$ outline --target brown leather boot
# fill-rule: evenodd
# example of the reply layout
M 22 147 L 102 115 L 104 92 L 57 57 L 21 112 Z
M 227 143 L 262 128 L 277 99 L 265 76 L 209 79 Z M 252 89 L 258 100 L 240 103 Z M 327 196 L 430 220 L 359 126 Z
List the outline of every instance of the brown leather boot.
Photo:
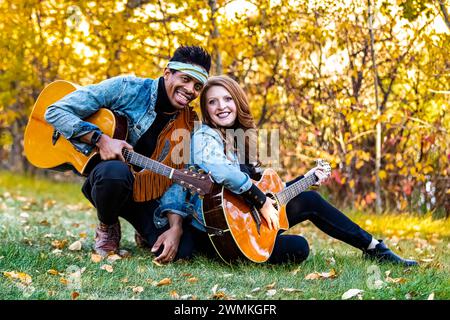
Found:
M 147 241 L 146 241 L 144 237 L 142 237 L 136 230 L 135 233 L 135 240 L 137 247 L 142 248 L 150 248 L 150 246 Z
M 120 240 L 121 240 L 121 232 L 120 221 L 112 225 L 107 225 L 100 222 L 98 226 L 96 227 L 95 244 L 94 248 L 97 254 L 104 256 L 108 256 L 109 254 L 113 254 L 118 253 Z

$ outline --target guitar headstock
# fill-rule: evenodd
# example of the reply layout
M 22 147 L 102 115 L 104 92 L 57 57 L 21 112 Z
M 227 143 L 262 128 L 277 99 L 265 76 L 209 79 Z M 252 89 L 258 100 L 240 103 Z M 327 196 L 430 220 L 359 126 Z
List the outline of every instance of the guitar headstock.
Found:
M 317 159 L 316 162 L 316 166 L 320 169 L 329 177 L 331 176 L 331 168 L 330 164 L 326 161 L 322 159 Z
M 189 169 L 185 169 L 175 170 L 173 174 L 172 179 L 177 183 L 187 189 L 193 194 L 196 193 L 203 196 L 211 192 L 213 185 L 213 181 L 210 175 L 206 173 L 200 169 L 195 171 L 194 167 L 189 167 Z

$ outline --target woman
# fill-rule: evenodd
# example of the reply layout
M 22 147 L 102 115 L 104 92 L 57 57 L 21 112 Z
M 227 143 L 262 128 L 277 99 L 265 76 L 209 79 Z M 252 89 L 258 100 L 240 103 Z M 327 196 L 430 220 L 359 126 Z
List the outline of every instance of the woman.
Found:
M 215 76 L 208 80 L 200 96 L 201 110 L 204 124 L 193 134 L 191 148 L 191 159 L 194 164 L 211 174 L 215 182 L 222 184 L 233 193 L 239 194 L 258 209 L 270 228 L 278 228 L 279 224 L 277 212 L 271 201 L 252 181 L 261 179 L 258 170 L 258 159 L 251 159 L 249 148 L 252 138 L 245 141 L 244 165 L 239 165 L 239 155 L 242 148 L 237 148 L 233 138 L 226 134 L 226 130 L 231 129 L 251 130 L 256 134 L 256 127 L 244 92 L 237 82 L 226 76 Z M 404 259 L 395 254 L 381 241 L 377 240 L 325 200 L 316 191 L 306 191 L 299 194 L 286 205 L 286 213 L 291 227 L 308 219 L 325 233 L 363 251 L 364 257 L 410 266 L 417 265 L 416 261 Z M 195 196 L 186 202 L 186 194 L 179 185 L 174 185 L 161 197 L 161 204 L 155 213 L 155 224 L 164 225 L 164 215 L 169 212 L 184 215 L 193 215 L 192 224 L 196 229 L 192 232 L 193 250 L 203 252 L 210 252 L 209 243 L 202 221 L 201 201 Z M 289 261 L 301 262 L 305 260 L 309 253 L 309 247 L 305 238 L 299 235 L 284 235 L 280 231 L 276 238 L 273 252 L 268 261 L 272 263 L 281 263 Z M 315 167 L 308 172 L 316 175 L 318 185 L 328 178 L 320 167 Z M 286 183 L 287 186 L 302 178 L 302 176 Z

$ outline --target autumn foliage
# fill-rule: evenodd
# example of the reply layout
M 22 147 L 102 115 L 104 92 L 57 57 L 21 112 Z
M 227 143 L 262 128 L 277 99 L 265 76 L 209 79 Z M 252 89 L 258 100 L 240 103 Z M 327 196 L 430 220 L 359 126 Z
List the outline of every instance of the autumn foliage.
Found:
M 243 85 L 251 100 L 251 108 L 261 128 L 280 128 L 283 174 L 287 178 L 304 173 L 318 157 L 331 161 L 334 170 L 332 180 L 326 187 L 333 202 L 364 209 L 373 209 L 376 197 L 380 195 L 385 211 L 439 211 L 447 215 L 450 210 L 449 164 L 450 154 L 449 78 L 450 74 L 450 30 L 438 1 L 403 0 L 391 1 L 376 1 L 373 18 L 369 20 L 366 1 L 325 0 L 321 1 L 229 1 L 221 0 L 199 1 L 150 1 L 146 0 L 96 1 L 13 0 L 0 2 L 0 157 L 2 167 L 11 170 L 34 171 L 23 157 L 23 132 L 33 103 L 45 85 L 57 79 L 63 79 L 82 84 L 94 83 L 113 76 L 132 73 L 144 77 L 158 77 L 175 48 L 181 44 L 195 44 L 205 46 L 213 55 L 213 74 L 225 73 L 235 78 Z M 381 168 L 378 174 L 383 191 L 378 195 L 374 192 L 375 174 L 375 128 L 378 122 L 382 125 Z M 369 32 L 369 23 L 373 26 L 376 69 L 372 68 Z M 377 114 L 374 86 L 374 71 L 378 77 L 378 97 L 381 114 Z

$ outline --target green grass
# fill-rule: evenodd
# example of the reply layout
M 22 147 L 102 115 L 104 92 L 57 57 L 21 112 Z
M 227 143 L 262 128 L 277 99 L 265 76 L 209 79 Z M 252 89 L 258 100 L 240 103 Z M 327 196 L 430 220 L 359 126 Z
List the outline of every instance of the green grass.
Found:
M 74 293 L 79 294 L 78 299 L 265 299 L 341 299 L 343 293 L 352 288 L 364 290 L 361 299 L 426 299 L 433 293 L 435 299 L 450 299 L 450 281 L 449 272 L 450 224 L 448 220 L 433 220 L 430 215 L 423 217 L 411 215 L 372 215 L 355 212 L 348 214 L 359 224 L 377 236 L 382 238 L 397 252 L 423 261 L 419 268 L 406 269 L 389 264 L 378 264 L 362 259 L 359 251 L 325 235 L 310 223 L 304 223 L 291 229 L 289 233 L 300 233 L 308 239 L 312 251 L 307 261 L 301 264 L 290 264 L 275 266 L 265 264 L 259 265 L 243 262 L 230 266 L 200 256 L 190 261 L 181 261 L 160 267 L 152 263 L 152 256 L 144 250 L 136 248 L 133 239 L 133 228 L 122 220 L 123 238 L 121 245 L 131 253 L 130 257 L 114 262 L 103 261 L 95 264 L 91 259 L 94 229 L 96 222 L 95 211 L 80 193 L 80 184 L 58 183 L 4 173 L 0 173 L 0 299 L 71 299 Z M 314 280 L 305 280 L 306 275 L 315 272 L 330 272 L 334 268 L 337 277 Z M 31 282 L 26 283 L 26 279 L 13 279 L 9 276 L 12 271 L 25 273 L 31 277 Z M 68 245 L 81 239 L 82 249 L 78 251 L 68 251 Z M 54 240 L 67 241 L 67 245 L 60 251 L 55 251 Z M 171 278 L 171 285 L 155 286 L 163 278 Z M 111 273 L 101 269 L 104 264 L 112 265 L 113 269 Z M 380 289 L 370 285 L 377 279 L 382 280 Z M 60 274 L 52 275 L 48 270 L 56 270 Z

